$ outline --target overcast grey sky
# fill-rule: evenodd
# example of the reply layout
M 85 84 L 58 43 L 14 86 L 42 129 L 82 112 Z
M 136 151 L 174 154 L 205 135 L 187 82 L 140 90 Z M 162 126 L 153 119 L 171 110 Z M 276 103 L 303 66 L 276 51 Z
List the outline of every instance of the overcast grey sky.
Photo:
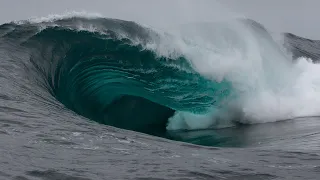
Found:
M 178 21 L 182 19 L 189 20 L 200 18 L 209 20 L 215 18 L 222 18 L 222 16 L 229 16 L 229 10 L 224 9 L 212 0 L 183 0 L 94 0 L 0 0 L 0 23 L 16 20 L 26 19 L 35 16 L 45 16 L 51 14 L 57 14 L 72 10 L 79 11 L 83 10 L 94 13 L 99 13 L 105 16 L 133 20 L 141 20 L 147 23 L 152 21 L 163 24 L 170 20 L 172 22 Z M 320 25 L 318 15 L 320 4 L 320 0 L 217 0 L 233 11 L 260 22 L 272 31 L 281 32 L 291 32 L 299 35 L 316 39 L 320 39 Z M 185 1 L 191 1 L 188 3 Z

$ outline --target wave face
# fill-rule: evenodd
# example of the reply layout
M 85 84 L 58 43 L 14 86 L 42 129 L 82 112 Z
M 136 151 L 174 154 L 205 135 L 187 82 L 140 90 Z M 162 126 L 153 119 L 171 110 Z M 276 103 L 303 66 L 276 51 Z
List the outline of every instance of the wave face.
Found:
M 169 31 L 163 31 L 128 21 L 94 17 L 63 17 L 59 19 L 50 19 L 38 21 L 28 21 L 5 24 L 0 27 L 0 36 L 3 41 L 18 44 L 30 57 L 30 63 L 25 62 L 27 68 L 36 70 L 30 72 L 30 76 L 68 108 L 83 116 L 98 122 L 117 127 L 161 136 L 169 130 L 204 129 L 231 126 L 235 123 L 257 123 L 274 121 L 303 116 L 315 115 L 317 111 L 313 109 L 301 109 L 301 105 L 292 105 L 292 102 L 308 102 L 313 96 L 308 96 L 304 93 L 314 86 L 315 77 L 307 73 L 313 64 L 303 59 L 297 63 L 293 61 L 262 25 L 254 21 L 243 19 L 238 19 L 231 21 L 211 23 L 196 23 L 183 25 Z M 309 82 L 304 81 L 309 78 Z M 302 85 L 305 89 L 301 90 Z

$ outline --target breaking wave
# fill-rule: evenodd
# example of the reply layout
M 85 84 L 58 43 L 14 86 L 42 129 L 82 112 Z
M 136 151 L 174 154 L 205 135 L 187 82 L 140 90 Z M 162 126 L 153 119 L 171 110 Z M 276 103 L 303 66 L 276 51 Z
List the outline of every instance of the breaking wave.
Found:
M 101 123 L 117 127 L 156 135 L 170 130 L 193 129 L 204 129 L 231 126 L 238 123 L 259 123 L 275 121 L 305 116 L 315 116 L 319 114 L 320 96 L 319 92 L 320 85 L 319 66 L 307 58 L 302 57 L 293 59 L 289 54 L 270 34 L 263 26 L 254 21 L 246 19 L 237 19 L 212 23 L 189 23 L 168 31 L 141 25 L 135 22 L 92 16 L 71 15 L 8 23 L 0 26 L 1 41 L 8 42 L 13 46 L 22 48 L 29 56 L 29 61 L 25 63 L 26 68 L 30 70 L 30 75 L 44 90 L 48 91 L 68 108 L 79 114 Z

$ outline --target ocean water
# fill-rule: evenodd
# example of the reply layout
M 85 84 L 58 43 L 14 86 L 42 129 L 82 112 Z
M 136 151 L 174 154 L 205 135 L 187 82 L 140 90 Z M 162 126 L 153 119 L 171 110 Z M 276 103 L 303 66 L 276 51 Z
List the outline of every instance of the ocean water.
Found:
M 320 67 L 317 62 L 320 56 L 320 41 L 306 39 L 287 32 L 276 36 L 258 22 L 243 17 L 209 22 L 190 22 L 168 28 L 161 28 L 143 23 L 88 14 L 70 13 L 68 14 L 10 22 L 0 25 L 0 174 L 0 179 L 42 179 L 46 180 L 87 179 L 225 179 L 262 179 L 319 179 L 320 169 L 320 120 Z

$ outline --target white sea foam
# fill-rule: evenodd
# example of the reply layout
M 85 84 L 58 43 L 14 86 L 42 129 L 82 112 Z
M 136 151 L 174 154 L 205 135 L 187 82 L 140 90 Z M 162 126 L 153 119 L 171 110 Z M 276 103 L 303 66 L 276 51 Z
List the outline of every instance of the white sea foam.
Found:
M 201 115 L 197 115 L 187 112 L 177 112 L 169 121 L 167 129 L 171 130 L 180 129 L 200 129 L 212 127 L 223 127 L 231 125 L 233 121 L 244 123 L 261 123 L 277 121 L 308 116 L 320 116 L 320 65 L 312 63 L 310 59 L 302 57 L 296 60 L 292 59 L 290 52 L 286 52 L 282 46 L 278 43 L 282 38 L 274 39 L 275 35 L 268 32 L 254 25 L 249 25 L 245 22 L 237 19 L 225 19 L 220 21 L 215 21 L 207 23 L 191 23 L 177 26 L 164 32 L 161 30 L 159 34 L 163 34 L 162 41 L 149 47 L 157 52 L 161 55 L 168 56 L 174 52 L 173 54 L 182 54 L 190 60 L 195 70 L 214 81 L 227 80 L 232 84 L 234 91 L 237 95 L 237 99 L 232 99 L 226 107 L 221 109 L 214 108 L 206 114 Z M 170 33 L 170 38 L 165 35 Z
M 302 57 L 295 61 L 285 52 L 263 29 L 257 29 L 253 26 L 247 26 L 237 22 L 214 23 L 209 26 L 204 26 L 198 25 L 193 34 L 189 32 L 186 37 L 193 41 L 196 46 L 190 47 L 187 45 L 179 46 L 179 43 L 171 43 L 178 46 L 182 52 L 190 59 L 195 69 L 204 76 L 210 77 L 213 81 L 219 81 L 224 79 L 231 83 L 234 91 L 237 95 L 236 99 L 232 99 L 226 107 L 222 109 L 214 109 L 207 114 L 201 115 L 196 115 L 185 112 L 178 112 L 169 121 L 167 129 L 171 130 L 180 129 L 200 129 L 214 127 L 223 127 L 231 125 L 233 121 L 244 123 L 261 123 L 270 122 L 306 116 L 316 116 L 320 115 L 320 65 L 312 63 L 310 59 Z

